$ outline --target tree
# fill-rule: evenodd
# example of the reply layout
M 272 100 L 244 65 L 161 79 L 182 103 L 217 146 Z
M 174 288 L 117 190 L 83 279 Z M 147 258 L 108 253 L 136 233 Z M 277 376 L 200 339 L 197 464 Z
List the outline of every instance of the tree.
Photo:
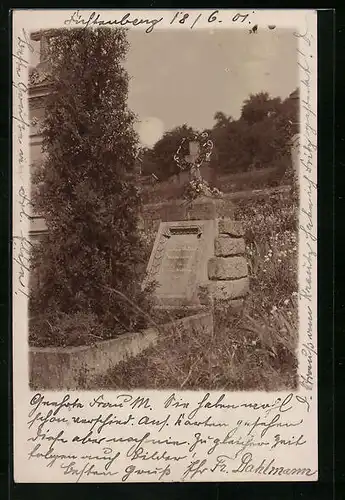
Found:
M 174 159 L 174 156 L 183 139 L 185 140 L 180 153 L 184 155 L 189 155 L 189 141 L 194 139 L 194 137 L 199 133 L 185 124 L 175 128 L 165 133 L 162 138 L 158 141 L 147 155 L 144 170 L 150 173 L 155 173 L 160 180 L 164 180 L 179 173 L 178 167 Z
M 145 175 L 150 175 L 156 172 L 157 170 L 157 166 L 154 158 L 153 157 L 153 153 L 152 149 L 146 147 L 142 147 L 141 150 L 140 156 L 142 169 L 142 174 Z
M 212 166 L 216 168 L 218 172 L 239 172 L 248 170 L 252 168 L 261 168 L 280 165 L 283 169 L 288 165 L 290 157 L 289 142 L 298 127 L 298 94 L 296 99 L 287 98 L 282 102 L 280 98 L 271 98 L 267 92 L 261 92 L 251 96 L 243 102 L 241 117 L 235 121 L 221 112 L 217 112 L 214 117 L 216 121 L 211 134 L 218 152 L 218 157 L 213 159 Z
M 214 116 L 214 121 L 215 119 L 216 123 L 214 126 L 214 129 L 219 129 L 228 126 L 233 120 L 231 116 L 226 116 L 224 112 L 219 111 L 217 112 L 216 112 Z
M 281 124 L 284 129 L 289 139 L 294 135 L 299 132 L 299 90 L 298 88 L 293 92 L 282 102 L 282 111 L 281 116 L 284 122 Z
M 110 331 L 120 324 L 129 328 L 136 326 L 138 319 L 133 308 L 129 311 L 126 297 L 144 306 L 144 299 L 140 291 L 138 264 L 143 254 L 142 245 L 137 228 L 140 203 L 139 192 L 135 184 L 135 161 L 138 140 L 133 127 L 134 117 L 127 107 L 128 77 L 122 66 L 128 47 L 125 31 L 118 29 L 64 29 L 51 42 L 49 55 L 51 79 L 54 90 L 47 101 L 43 135 L 43 148 L 46 158 L 34 181 L 38 187 L 34 200 L 36 209 L 46 220 L 48 230 L 47 239 L 34 251 L 33 264 L 39 271 L 39 286 L 33 291 L 32 308 L 41 315 L 55 311 L 70 315 L 83 312 L 92 314 L 102 326 Z M 113 288 L 124 295 L 113 294 Z
M 218 112 L 215 116 L 216 122 L 211 132 L 211 136 L 214 143 L 217 154 L 212 157 L 210 165 L 218 173 L 233 173 L 246 170 L 250 162 L 250 157 L 246 145 L 246 139 L 249 126 L 244 120 L 233 120 Z
M 267 92 L 261 92 L 257 94 L 251 94 L 248 99 L 245 100 L 242 107 L 241 117 L 249 124 L 256 123 L 265 119 L 273 116 L 281 111 L 281 98 L 271 98 Z

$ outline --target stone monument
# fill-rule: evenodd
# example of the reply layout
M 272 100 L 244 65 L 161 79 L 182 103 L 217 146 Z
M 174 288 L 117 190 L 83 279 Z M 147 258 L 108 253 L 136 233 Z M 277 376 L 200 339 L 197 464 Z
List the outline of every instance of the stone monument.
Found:
M 208 285 L 207 262 L 213 255 L 213 240 L 215 232 L 214 220 L 187 220 L 181 221 L 161 222 L 158 231 L 147 269 L 147 281 L 157 281 L 158 287 L 156 291 L 157 305 L 165 307 L 189 307 L 194 308 L 200 306 L 199 287 Z
M 240 309 L 249 290 L 248 266 L 245 254 L 244 232 L 241 223 L 221 214 L 215 198 L 221 195 L 219 191 L 209 186 L 200 176 L 200 166 L 204 158 L 211 154 L 213 144 L 209 139 L 201 143 L 192 140 L 189 145 L 189 154 L 182 163 L 180 156 L 181 145 L 173 158 L 181 169 L 189 168 L 190 180 L 187 191 L 190 198 L 182 202 L 166 204 L 164 218 L 160 223 L 152 252 L 147 268 L 147 276 L 145 282 L 155 281 L 157 285 L 155 293 L 157 306 L 165 308 L 182 308 L 222 307 Z M 224 204 L 229 204 L 228 210 L 233 216 L 234 208 L 228 200 L 223 200 Z

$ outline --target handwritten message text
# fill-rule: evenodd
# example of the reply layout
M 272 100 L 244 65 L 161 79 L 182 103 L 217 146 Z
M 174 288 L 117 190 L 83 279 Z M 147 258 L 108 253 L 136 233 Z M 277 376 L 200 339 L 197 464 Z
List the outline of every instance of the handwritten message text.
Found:
M 30 401 L 27 422 L 29 433 L 27 440 L 29 462 L 36 462 L 39 467 L 59 469 L 63 477 L 76 482 L 86 478 L 109 477 L 121 482 L 134 481 L 168 480 L 169 476 L 178 477 L 182 480 L 217 480 L 218 476 L 253 474 L 284 477 L 297 476 L 307 478 L 317 474 L 314 468 L 306 463 L 292 466 L 284 461 L 284 449 L 294 449 L 296 453 L 308 443 L 305 433 L 305 422 L 310 410 L 309 399 L 291 394 L 282 397 L 235 403 L 228 395 L 194 394 L 182 397 L 176 393 L 166 394 L 159 405 L 150 396 L 121 393 L 116 395 L 100 394 L 90 397 L 86 394 L 81 397 L 67 394 L 55 399 L 48 399 L 43 393 L 35 393 Z

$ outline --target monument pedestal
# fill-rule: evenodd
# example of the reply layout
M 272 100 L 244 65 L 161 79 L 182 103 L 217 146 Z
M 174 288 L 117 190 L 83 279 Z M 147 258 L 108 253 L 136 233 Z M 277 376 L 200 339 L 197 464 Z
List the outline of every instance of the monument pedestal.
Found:
M 155 295 L 157 307 L 166 308 L 194 308 L 228 307 L 238 310 L 249 290 L 248 265 L 245 255 L 245 246 L 243 229 L 240 223 L 231 217 L 224 218 L 224 213 L 233 215 L 234 207 L 230 201 L 205 198 L 199 198 L 193 201 L 165 204 L 164 219 L 160 224 L 147 269 L 145 284 L 154 280 L 157 284 Z

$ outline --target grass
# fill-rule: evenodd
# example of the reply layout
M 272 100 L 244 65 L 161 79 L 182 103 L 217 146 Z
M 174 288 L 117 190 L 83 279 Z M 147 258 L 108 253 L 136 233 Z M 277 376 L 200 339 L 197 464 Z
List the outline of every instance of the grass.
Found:
M 140 355 L 126 362 L 121 363 L 96 382 L 97 386 L 109 389 L 124 388 L 130 390 L 136 388 L 156 389 L 223 390 L 235 391 L 254 390 L 290 390 L 296 388 L 298 364 L 296 354 L 298 336 L 297 292 L 298 288 L 297 271 L 297 201 L 294 195 L 287 197 L 279 194 L 269 199 L 253 200 L 239 204 L 238 218 L 243 222 L 246 232 L 247 248 L 251 279 L 251 292 L 242 313 L 236 316 L 226 306 L 215 314 L 214 332 L 177 330 L 173 328 L 169 334 L 160 339 L 157 345 L 148 349 Z

